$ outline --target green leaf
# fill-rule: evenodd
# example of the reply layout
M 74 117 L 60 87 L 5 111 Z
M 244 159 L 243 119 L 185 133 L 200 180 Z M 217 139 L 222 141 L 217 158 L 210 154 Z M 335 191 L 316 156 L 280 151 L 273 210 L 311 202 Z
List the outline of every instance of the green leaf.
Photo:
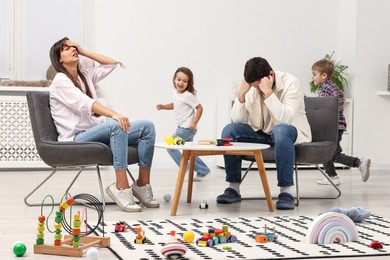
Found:
M 348 81 L 347 78 L 348 74 L 345 72 L 348 68 L 348 66 L 344 65 L 341 64 L 341 61 L 337 61 L 339 62 L 335 62 L 335 70 L 331 80 L 338 86 L 343 93 L 348 85 Z M 310 84 L 310 90 L 313 94 L 319 90 L 319 86 L 315 85 L 313 81 L 311 81 Z M 331 54 L 326 54 L 324 58 L 331 61 L 334 54 L 334 50 Z

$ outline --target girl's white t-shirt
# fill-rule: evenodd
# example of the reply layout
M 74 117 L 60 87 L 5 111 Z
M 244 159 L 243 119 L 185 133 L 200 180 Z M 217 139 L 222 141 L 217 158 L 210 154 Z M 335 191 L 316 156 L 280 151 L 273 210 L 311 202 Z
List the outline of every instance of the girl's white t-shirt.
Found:
M 187 91 L 183 93 L 178 93 L 175 89 L 173 96 L 173 101 L 174 113 L 178 127 L 188 128 L 191 124 L 196 113 L 196 108 L 199 104 L 199 102 L 195 95 Z

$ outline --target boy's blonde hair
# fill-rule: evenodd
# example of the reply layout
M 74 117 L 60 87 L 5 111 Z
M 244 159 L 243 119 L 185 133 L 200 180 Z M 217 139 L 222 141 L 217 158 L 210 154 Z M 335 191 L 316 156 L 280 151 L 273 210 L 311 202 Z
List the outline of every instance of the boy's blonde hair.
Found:
M 326 73 L 329 80 L 331 78 L 334 72 L 335 68 L 334 62 L 330 60 L 326 59 L 322 59 L 320 60 L 319 60 L 312 65 L 312 70 L 314 70 L 319 71 L 322 75 L 322 73 Z

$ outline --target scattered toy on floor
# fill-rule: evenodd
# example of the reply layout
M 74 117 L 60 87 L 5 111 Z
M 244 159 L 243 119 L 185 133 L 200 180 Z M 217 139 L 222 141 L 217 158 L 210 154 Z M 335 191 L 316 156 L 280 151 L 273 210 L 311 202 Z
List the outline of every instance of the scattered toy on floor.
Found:
M 218 244 L 233 243 L 237 242 L 237 238 L 236 236 L 231 234 L 228 230 L 228 226 L 223 224 L 222 229 L 209 228 L 208 232 L 204 232 L 203 236 L 202 236 L 196 240 L 196 244 L 200 247 L 213 247 L 213 246 Z
M 208 204 L 206 200 L 202 200 L 199 206 L 200 209 L 207 209 L 208 208 Z
M 185 231 L 183 235 L 183 240 L 187 243 L 192 243 L 194 239 L 195 236 L 193 231 L 189 230 L 187 231 Z
M 136 226 L 135 225 L 134 230 L 137 232 L 136 237 L 134 240 L 134 243 L 137 244 L 144 244 L 145 242 L 145 233 L 141 226 Z
M 115 232 L 126 232 L 127 228 L 127 225 L 123 222 L 125 221 L 120 221 L 116 223 L 115 228 Z
M 25 244 L 21 242 L 20 243 L 19 241 L 15 243 L 13 247 L 13 251 L 16 256 L 19 257 L 23 256 L 26 252 L 27 249 Z
M 169 194 L 165 194 L 163 197 L 163 198 L 165 202 L 169 202 L 171 199 L 171 195 Z
M 360 222 L 371 216 L 371 213 L 367 211 L 363 208 L 358 206 L 355 206 L 349 209 L 343 208 L 334 208 L 330 210 L 330 212 L 334 212 L 341 213 L 349 217 L 356 223 Z
M 186 254 L 187 250 L 187 247 L 182 243 L 177 240 L 176 236 L 176 232 L 173 230 L 174 231 L 170 231 L 170 239 L 168 243 L 164 244 L 164 245 L 161 250 L 162 255 L 167 258 L 170 259 L 176 259 L 181 257 Z
M 382 244 L 378 241 L 373 241 L 370 245 L 371 248 L 376 249 L 382 249 L 383 248 Z
M 86 255 L 87 260 L 98 260 L 99 256 L 99 252 L 97 248 L 93 247 L 92 247 L 87 250 Z

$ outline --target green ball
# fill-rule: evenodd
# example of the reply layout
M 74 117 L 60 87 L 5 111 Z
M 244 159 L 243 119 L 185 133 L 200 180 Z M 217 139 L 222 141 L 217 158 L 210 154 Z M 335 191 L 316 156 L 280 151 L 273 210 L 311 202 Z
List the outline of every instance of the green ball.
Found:
M 27 249 L 25 244 L 20 242 L 17 242 L 14 244 L 13 251 L 14 252 L 16 256 L 20 257 L 24 255 L 25 254 Z

